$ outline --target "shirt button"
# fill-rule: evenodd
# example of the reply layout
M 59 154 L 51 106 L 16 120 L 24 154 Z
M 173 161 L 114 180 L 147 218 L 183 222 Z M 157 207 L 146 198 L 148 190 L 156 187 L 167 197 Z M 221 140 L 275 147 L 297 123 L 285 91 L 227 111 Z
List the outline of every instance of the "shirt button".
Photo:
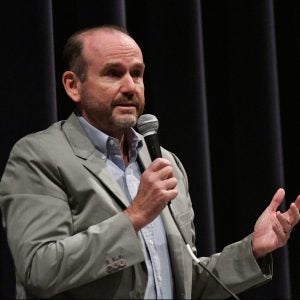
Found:
M 150 238 L 149 243 L 152 247 L 154 243 L 153 244 L 153 240 L 152 241 Z

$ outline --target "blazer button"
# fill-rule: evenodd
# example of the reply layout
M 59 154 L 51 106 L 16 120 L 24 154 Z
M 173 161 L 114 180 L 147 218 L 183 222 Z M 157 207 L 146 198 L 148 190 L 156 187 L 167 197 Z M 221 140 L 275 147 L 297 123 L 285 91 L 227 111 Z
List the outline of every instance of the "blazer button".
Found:
M 112 264 L 112 265 L 114 269 L 118 269 L 120 265 L 119 262 L 120 261 L 114 261 Z
M 139 291 L 135 291 L 134 295 L 134 299 L 141 299 L 141 293 Z
M 121 267 L 125 267 L 126 265 L 126 263 L 124 259 L 120 259 L 119 262 L 119 266 Z
M 106 267 L 106 271 L 109 273 L 113 271 L 114 267 L 110 264 L 109 263 Z

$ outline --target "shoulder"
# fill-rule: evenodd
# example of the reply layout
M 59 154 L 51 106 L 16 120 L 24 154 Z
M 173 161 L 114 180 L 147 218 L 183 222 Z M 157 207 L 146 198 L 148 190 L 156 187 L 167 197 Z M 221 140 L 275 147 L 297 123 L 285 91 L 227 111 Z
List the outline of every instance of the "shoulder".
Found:
M 42 165 L 45 167 L 51 164 L 59 164 L 63 160 L 62 153 L 71 152 L 71 149 L 65 136 L 62 128 L 64 121 L 60 121 L 55 123 L 54 123 L 44 130 L 28 134 L 17 141 L 14 145 L 11 150 L 7 161 L 6 168 L 10 165 L 12 167 L 19 167 L 23 165 L 31 166 Z
M 60 146 L 65 142 L 60 128 L 62 122 L 56 122 L 48 128 L 44 130 L 26 135 L 15 143 L 11 151 L 2 176 L 0 184 L 0 195 L 3 196 L 11 194 L 30 194 L 34 188 L 41 194 L 46 192 L 46 189 L 51 195 L 55 195 L 58 197 L 63 197 L 63 193 L 55 187 L 61 186 L 61 177 L 59 167 L 64 162 L 64 157 L 61 156 Z
M 61 128 L 64 121 L 60 121 L 53 124 L 44 130 L 28 134 L 17 141 L 12 148 L 10 155 L 10 158 L 15 155 L 22 156 L 28 156 L 32 155 L 36 152 L 42 152 L 45 154 L 51 151 L 56 149 L 63 144 L 65 139 L 62 132 Z
M 62 130 L 62 125 L 63 125 L 65 121 L 60 121 L 55 123 L 54 123 L 47 128 L 43 130 L 28 134 L 23 137 L 19 140 L 17 141 L 15 145 L 22 145 L 40 143 L 51 143 L 55 138 L 59 138 L 61 135 Z

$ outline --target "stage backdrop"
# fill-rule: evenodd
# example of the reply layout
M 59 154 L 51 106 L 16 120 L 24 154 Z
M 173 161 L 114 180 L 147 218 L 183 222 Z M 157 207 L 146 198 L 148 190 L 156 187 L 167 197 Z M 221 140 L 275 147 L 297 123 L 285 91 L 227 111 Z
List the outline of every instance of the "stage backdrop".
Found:
M 61 51 L 66 38 L 75 30 L 107 23 L 126 26 L 143 50 L 146 67 L 145 81 L 146 89 L 146 112 L 155 114 L 160 122 L 159 135 L 161 143 L 165 148 L 175 152 L 184 163 L 190 179 L 190 191 L 194 207 L 198 251 L 199 255 L 207 255 L 220 250 L 227 244 L 243 238 L 252 231 L 255 221 L 267 205 L 278 187 L 287 188 L 285 207 L 300 193 L 298 169 L 300 165 L 299 121 L 300 95 L 299 85 L 300 79 L 300 3 L 296 1 L 246 0 L 181 0 L 94 0 L 32 0 L 7 2 L 1 10 L 1 54 L 2 71 L 1 75 L 0 128 L 2 139 L 0 150 L 0 175 L 3 170 L 12 146 L 20 138 L 26 134 L 43 129 L 58 120 L 67 118 L 73 108 L 71 102 L 64 94 L 61 83 L 62 64 Z M 244 293 L 242 299 L 281 299 L 300 298 L 299 272 L 300 230 L 299 226 L 293 233 L 288 246 L 274 253 L 274 280 L 269 284 Z M 14 298 L 14 269 L 4 231 L 0 231 L 0 298 Z

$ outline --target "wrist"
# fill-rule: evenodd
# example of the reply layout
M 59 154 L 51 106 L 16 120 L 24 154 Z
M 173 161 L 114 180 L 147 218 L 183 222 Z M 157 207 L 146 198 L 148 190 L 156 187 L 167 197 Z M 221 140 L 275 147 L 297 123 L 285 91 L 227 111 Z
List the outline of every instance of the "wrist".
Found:
M 262 258 L 263 257 L 267 255 L 268 253 L 267 249 L 263 246 L 264 244 L 260 242 L 260 239 L 254 234 L 256 233 L 252 233 L 251 238 L 251 243 L 253 255 L 255 258 L 256 259 Z
M 134 212 L 131 211 L 130 207 L 128 207 L 124 212 L 128 217 L 134 228 L 137 233 L 142 227 L 143 227 L 142 222 L 139 221 L 139 219 Z

